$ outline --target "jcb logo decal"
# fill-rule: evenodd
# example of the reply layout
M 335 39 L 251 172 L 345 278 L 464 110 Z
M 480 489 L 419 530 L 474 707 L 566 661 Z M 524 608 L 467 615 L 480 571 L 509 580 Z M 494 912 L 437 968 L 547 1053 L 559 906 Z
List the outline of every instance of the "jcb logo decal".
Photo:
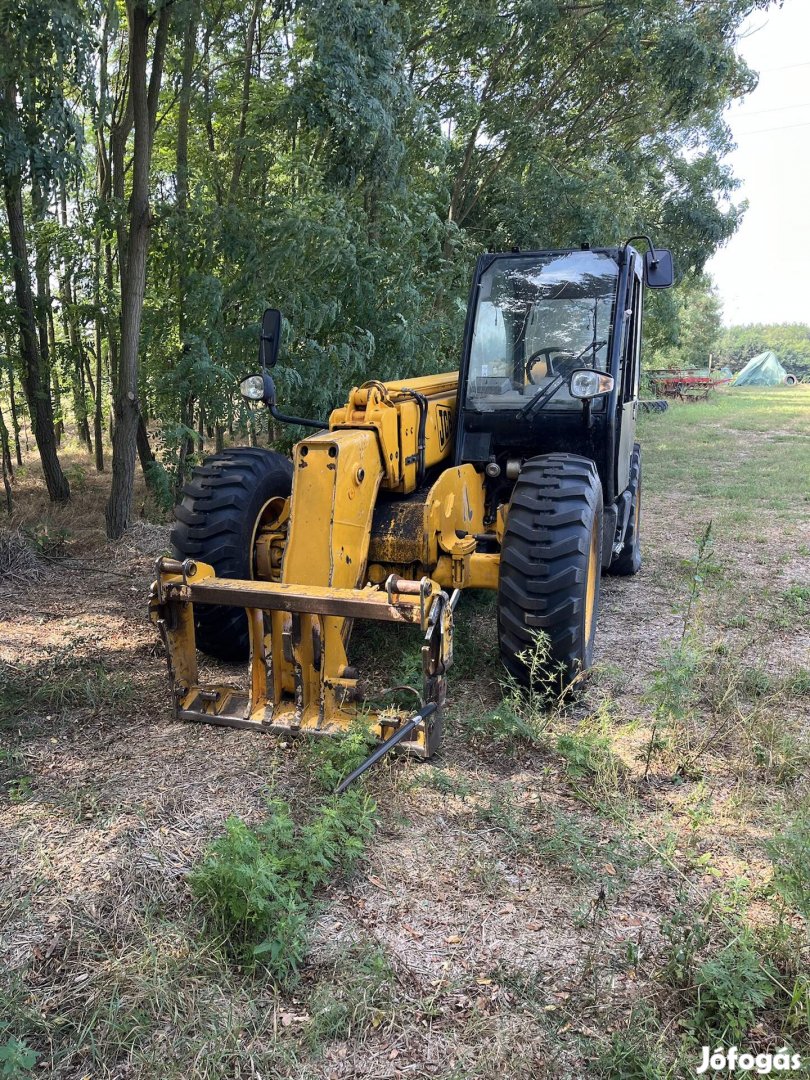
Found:
M 444 406 L 437 406 L 437 426 L 440 448 L 444 449 L 450 439 L 452 428 L 453 415 L 452 410 Z

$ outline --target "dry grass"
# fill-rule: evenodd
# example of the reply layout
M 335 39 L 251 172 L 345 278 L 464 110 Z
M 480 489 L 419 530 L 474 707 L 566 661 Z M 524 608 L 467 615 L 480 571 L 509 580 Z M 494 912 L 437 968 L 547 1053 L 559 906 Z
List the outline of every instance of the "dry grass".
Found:
M 100 520 L 107 481 L 76 455 L 85 481 L 73 507 L 51 511 L 42 498 L 33 464 L 17 485 L 14 522 L 65 533 L 65 551 L 46 581 L 22 584 L 0 612 L 0 657 L 27 691 L 4 735 L 0 843 L 0 1020 L 41 1054 L 35 1074 L 59 1078 L 374 1078 L 681 1077 L 695 1069 L 693 994 L 677 982 L 676 960 L 685 950 L 695 979 L 706 959 L 734 954 L 736 985 L 744 986 L 746 952 L 721 950 L 735 927 L 750 926 L 786 982 L 809 968 L 804 922 L 792 912 L 779 917 L 769 890 L 773 871 L 765 843 L 796 817 L 806 793 L 810 728 L 806 619 L 801 615 L 810 549 L 806 504 L 789 505 L 770 477 L 775 457 L 793 451 L 771 441 L 775 430 L 800 434 L 803 394 L 675 408 L 645 421 L 645 567 L 637 579 L 605 579 L 596 672 L 586 697 L 525 732 L 501 720 L 496 742 L 485 735 L 502 698 L 490 601 L 469 596 L 459 608 L 459 663 L 452 675 L 445 747 L 434 763 L 388 762 L 370 781 L 383 818 L 363 865 L 350 881 L 326 889 L 312 923 L 310 956 L 299 984 L 284 992 L 239 971 L 206 936 L 185 879 L 229 813 L 258 822 L 269 786 L 305 817 L 315 796 L 306 749 L 246 733 L 177 725 L 170 717 L 164 665 L 144 613 L 153 560 L 169 542 L 167 526 L 139 523 L 118 545 L 106 545 Z M 682 630 L 696 537 L 714 516 L 714 569 L 705 575 L 696 632 L 701 657 L 687 712 L 680 720 L 651 688 Z M 802 1044 L 802 1013 L 777 997 L 744 1036 L 752 1050 Z M 358 634 L 355 645 L 374 668 L 406 674 L 413 660 L 400 638 Z M 692 956 L 678 936 L 683 925 L 706 931 Z M 752 471 L 749 500 L 740 502 L 736 462 Z M 88 692 L 77 700 L 77 677 L 90 678 Z
M 0 528 L 0 587 L 6 590 L 12 590 L 42 579 L 46 573 L 45 563 L 35 550 L 30 538 L 20 528 L 12 529 Z

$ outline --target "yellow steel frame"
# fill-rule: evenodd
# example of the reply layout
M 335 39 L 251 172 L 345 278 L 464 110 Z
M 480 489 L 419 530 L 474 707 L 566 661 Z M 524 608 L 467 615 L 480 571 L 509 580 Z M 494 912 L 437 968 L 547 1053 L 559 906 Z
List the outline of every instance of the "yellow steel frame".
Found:
M 457 372 L 407 381 L 368 384 L 352 389 L 347 404 L 330 415 L 330 430 L 307 438 L 295 446 L 292 496 L 256 522 L 254 541 L 257 581 L 221 580 L 207 564 L 160 559 L 150 602 L 150 613 L 166 644 L 178 715 L 182 718 L 275 731 L 329 733 L 345 729 L 360 713 L 380 739 L 386 739 L 409 714 L 386 709 L 374 712 L 359 705 L 358 679 L 346 653 L 353 619 L 363 618 L 419 627 L 424 635 L 422 702 L 444 703 L 446 671 L 452 660 L 452 605 L 445 590 L 498 586 L 498 556 L 477 551 L 477 536 L 486 531 L 484 480 L 472 465 L 445 468 L 416 507 L 410 544 L 394 534 L 374 534 L 374 565 L 369 567 L 369 549 L 379 492 L 385 490 L 389 499 L 414 494 L 428 471 L 449 458 L 455 412 Z M 250 636 L 250 676 L 248 689 L 200 685 L 195 646 L 193 608 L 196 603 L 244 607 Z M 437 745 L 440 729 L 439 711 L 419 726 L 405 749 L 428 757 Z M 390 574 L 404 550 L 409 552 L 409 578 Z
M 182 719 L 277 732 L 331 734 L 347 728 L 361 715 L 372 735 L 387 738 L 409 714 L 393 709 L 376 712 L 357 708 L 357 679 L 346 665 L 342 642 L 324 632 L 330 622 L 358 618 L 418 627 L 424 634 L 422 701 L 443 705 L 446 689 L 446 672 L 452 661 L 452 608 L 446 592 L 430 579 L 417 582 L 393 578 L 386 588 L 349 589 L 218 578 L 208 564 L 160 559 L 150 601 L 150 614 L 166 645 L 177 714 Z M 251 646 L 249 688 L 200 684 L 194 633 L 193 604 L 211 604 L 242 607 L 246 609 Z M 439 712 L 418 727 L 412 740 L 403 744 L 402 749 L 426 757 L 434 752 L 441 734 Z

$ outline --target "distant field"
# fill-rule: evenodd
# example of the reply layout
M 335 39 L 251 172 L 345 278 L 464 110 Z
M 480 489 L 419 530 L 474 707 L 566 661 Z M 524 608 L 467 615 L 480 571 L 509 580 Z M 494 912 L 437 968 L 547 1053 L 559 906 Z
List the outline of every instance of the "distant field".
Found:
M 444 748 L 434 763 L 389 762 L 367 780 L 379 820 L 348 878 L 332 873 L 308 902 L 308 958 L 283 988 L 239 967 L 190 893 L 188 877 L 232 814 L 255 826 L 267 817 L 266 795 L 287 799 L 294 822 L 319 821 L 324 758 L 307 746 L 241 732 L 179 725 L 170 718 L 164 664 L 144 612 L 153 559 L 167 543 L 167 527 L 142 523 L 117 545 L 105 545 L 100 528 L 105 483 L 78 454 L 71 464 L 76 501 L 67 511 L 49 511 L 33 494 L 33 464 L 15 492 L 19 518 L 36 537 L 40 576 L 0 590 L 0 1044 L 19 1063 L 1 1075 L 154 1080 L 268 1078 L 603 1078 L 673 1080 L 693 1075 L 704 1045 L 732 1045 L 758 1054 L 787 1046 L 810 1057 L 810 525 L 810 387 L 722 391 L 706 404 L 680 404 L 642 419 L 644 568 L 635 579 L 604 578 L 596 668 L 583 697 L 545 709 L 502 686 L 491 596 L 465 596 L 457 611 L 457 664 L 451 675 Z M 359 631 L 356 660 L 407 681 L 416 655 L 400 636 Z

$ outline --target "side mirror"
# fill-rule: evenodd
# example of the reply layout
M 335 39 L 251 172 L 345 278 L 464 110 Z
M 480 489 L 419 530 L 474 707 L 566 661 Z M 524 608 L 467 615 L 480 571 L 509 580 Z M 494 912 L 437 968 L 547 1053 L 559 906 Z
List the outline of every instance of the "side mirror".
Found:
M 674 270 L 672 256 L 670 250 L 653 248 L 644 254 L 644 270 L 645 282 L 648 288 L 659 289 L 667 288 L 673 285 L 674 279 Z
M 613 389 L 614 379 L 610 375 L 595 369 L 586 368 L 573 371 L 570 376 L 569 383 L 569 391 L 572 397 L 584 400 L 593 398 L 609 392 Z
M 268 367 L 272 368 L 277 362 L 281 336 L 281 314 L 278 309 L 267 308 L 263 314 L 259 350 L 259 363 L 262 369 Z
M 242 397 L 249 401 L 262 402 L 272 408 L 275 404 L 275 386 L 272 378 L 266 370 L 260 373 L 249 376 L 240 383 L 240 390 Z

